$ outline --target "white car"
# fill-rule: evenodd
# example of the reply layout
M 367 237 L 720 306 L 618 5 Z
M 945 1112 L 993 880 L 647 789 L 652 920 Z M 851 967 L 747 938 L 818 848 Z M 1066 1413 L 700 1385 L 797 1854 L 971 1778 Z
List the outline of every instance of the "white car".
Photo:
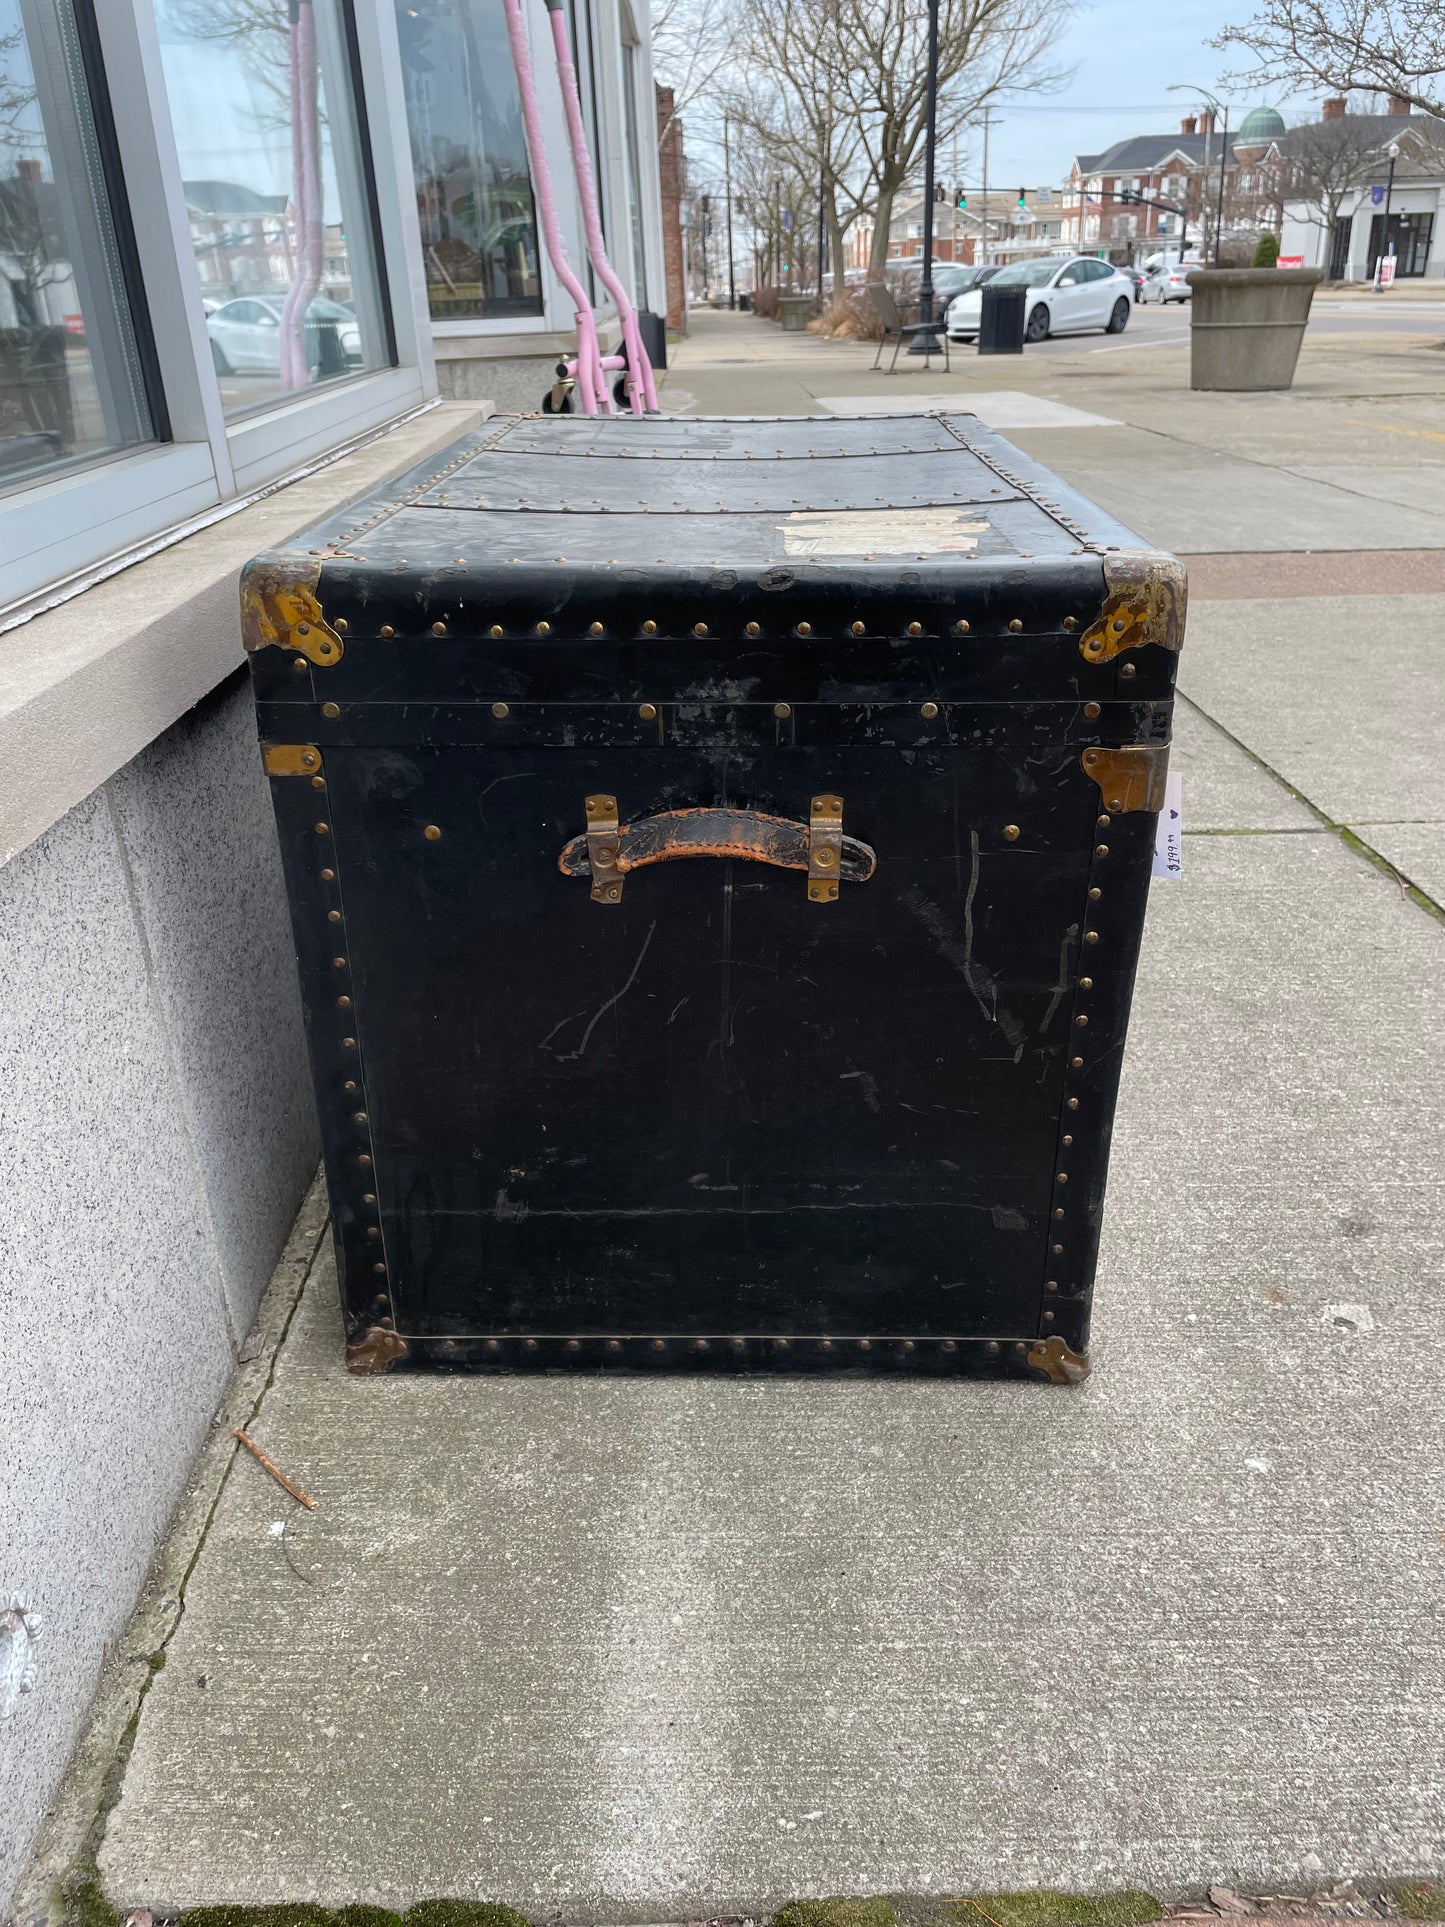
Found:
M 1166 305 L 1172 301 L 1185 302 L 1191 300 L 1191 291 L 1187 279 L 1188 268 L 1155 266 L 1146 273 L 1141 300 Z
M 1087 256 L 1052 256 L 1017 261 L 1000 268 L 987 285 L 997 288 L 1022 285 L 1026 291 L 1024 340 L 1038 343 L 1051 334 L 1096 328 L 1115 334 L 1126 328 L 1134 300 L 1130 278 L 1103 260 Z M 946 326 L 950 340 L 972 340 L 978 335 L 983 294 L 976 288 L 958 296 L 947 309 Z
M 217 307 L 206 317 L 215 368 L 220 375 L 247 373 L 279 374 L 280 364 L 280 337 L 285 298 L 239 297 Z M 349 309 L 324 297 L 313 298 L 306 312 L 304 335 L 308 365 L 315 367 L 322 361 L 322 330 L 332 330 L 343 361 L 349 366 L 361 365 L 362 357 L 359 321 Z

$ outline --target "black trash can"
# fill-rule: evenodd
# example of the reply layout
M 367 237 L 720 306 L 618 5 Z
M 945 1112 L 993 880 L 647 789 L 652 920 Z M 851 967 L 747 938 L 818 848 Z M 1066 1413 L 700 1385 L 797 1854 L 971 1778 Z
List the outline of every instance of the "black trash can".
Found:
M 1000 285 L 990 281 L 982 287 L 978 354 L 1022 354 L 1024 345 L 1025 313 L 1028 290 L 1022 285 Z
M 1113 1110 L 1164 779 L 1183 602 L 1183 572 L 977 422 L 954 416 L 620 420 L 504 417 L 246 570 L 242 619 L 293 912 L 352 1369 L 1018 1374 L 1064 1384 L 1083 1375 Z

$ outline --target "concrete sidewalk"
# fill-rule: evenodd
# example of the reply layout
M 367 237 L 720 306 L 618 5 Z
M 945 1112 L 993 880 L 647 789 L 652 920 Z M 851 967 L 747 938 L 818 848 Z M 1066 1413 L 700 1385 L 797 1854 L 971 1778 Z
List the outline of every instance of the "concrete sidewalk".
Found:
M 663 405 L 699 413 L 807 413 L 947 406 L 971 409 L 1141 534 L 1176 553 L 1445 549 L 1445 356 L 1438 317 L 1421 317 L 1421 335 L 1306 336 L 1295 387 L 1283 395 L 1194 394 L 1188 387 L 1188 346 L 1183 324 L 1147 308 L 1116 341 L 1097 335 L 1066 338 L 1023 356 L 982 358 L 969 348 L 953 354 L 951 375 L 900 361 L 897 375 L 873 371 L 874 345 L 787 334 L 750 315 L 702 312 L 689 339 L 672 349 Z
M 298 1509 L 250 1458 L 217 1439 L 126 1654 L 145 1682 L 98 1862 L 116 1905 L 160 1910 L 217 1902 L 377 1902 L 450 1894 L 510 1902 L 537 1920 L 663 1922 L 754 1911 L 796 1895 L 1125 1885 L 1173 1896 L 1223 1882 L 1314 1892 L 1334 1878 L 1445 1877 L 1445 1445 L 1433 1335 L 1442 1315 L 1442 964 L 1445 964 L 1444 594 L 1410 594 L 1410 550 L 1445 548 L 1445 511 L 1414 510 L 1441 538 L 1397 544 L 1386 566 L 1342 547 L 1327 595 L 1286 594 L 1299 537 L 1286 487 L 1244 513 L 1223 483 L 1211 538 L 1214 593 L 1192 609 L 1173 766 L 1184 773 L 1184 877 L 1155 885 L 1145 937 L 1098 1281 L 1092 1377 L 1082 1388 L 1019 1383 L 350 1379 L 314 1215 L 267 1311 L 268 1350 L 245 1368 L 229 1425 L 252 1413 L 265 1450 L 319 1501 Z M 1075 379 L 1053 366 L 1026 393 L 1068 389 L 1068 403 L 1127 426 L 1021 429 L 1016 438 L 1143 436 L 1156 505 L 1182 498 L 1187 463 L 1286 475 L 1313 421 L 1331 440 L 1329 466 L 1377 468 L 1373 431 L 1346 433 L 1346 411 L 1395 408 L 1341 385 L 1299 401 L 1235 404 L 1158 392 L 1165 349 L 1147 370 Z M 773 336 L 779 354 L 748 374 L 815 397 L 847 393 L 857 352 Z M 1411 473 L 1445 477 L 1445 400 L 1412 397 L 1401 427 L 1441 422 L 1441 442 L 1408 442 Z M 57 1867 L 111 1754 L 102 1735 L 51 1836 Z M 714 374 L 685 350 L 674 375 L 703 401 Z M 1076 472 L 1137 473 L 1134 450 Z

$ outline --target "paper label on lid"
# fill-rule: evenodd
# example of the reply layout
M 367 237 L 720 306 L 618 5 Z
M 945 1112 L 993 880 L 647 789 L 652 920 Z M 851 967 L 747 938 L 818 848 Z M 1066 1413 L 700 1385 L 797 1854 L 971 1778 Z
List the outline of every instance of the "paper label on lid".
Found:
M 786 555 L 800 557 L 841 556 L 920 556 L 943 553 L 975 553 L 981 536 L 989 532 L 990 522 L 978 519 L 976 512 L 934 507 L 915 510 L 879 510 L 795 511 L 781 527 Z

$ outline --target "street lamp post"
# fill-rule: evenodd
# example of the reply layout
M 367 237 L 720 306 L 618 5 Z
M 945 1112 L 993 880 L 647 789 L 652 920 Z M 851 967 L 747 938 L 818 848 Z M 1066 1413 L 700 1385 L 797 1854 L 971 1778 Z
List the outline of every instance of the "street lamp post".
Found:
M 723 136 L 725 167 L 726 226 L 728 257 L 729 310 L 736 310 L 736 296 L 732 210 L 732 201 L 728 121 L 724 116 L 723 127 Z
M 1212 159 L 1212 134 L 1215 114 L 1222 118 L 1218 197 L 1214 226 L 1214 265 L 1217 270 L 1221 262 L 1223 214 L 1226 168 L 1229 150 L 1228 135 L 1229 108 L 1209 90 L 1187 83 L 1171 83 L 1166 90 L 1184 92 L 1203 100 L 1211 111 L 1206 128 L 1204 160 L 1201 172 L 1201 240 L 1203 235 L 1205 209 L 1207 205 L 1207 181 Z M 1183 264 L 1183 251 L 1181 245 L 1181 268 Z
M 920 332 L 914 336 L 909 349 L 910 354 L 927 356 L 943 351 L 934 330 L 934 294 L 932 277 L 939 24 L 939 0 L 928 0 L 928 52 L 927 56 L 923 259 L 920 295 Z
M 1384 291 L 1384 283 L 1381 277 L 1381 268 L 1389 248 L 1390 239 L 1389 226 L 1395 169 L 1400 150 L 1397 143 L 1392 142 L 1387 150 L 1388 168 L 1382 221 L 1381 244 L 1376 260 L 1373 291 L 1379 293 Z

